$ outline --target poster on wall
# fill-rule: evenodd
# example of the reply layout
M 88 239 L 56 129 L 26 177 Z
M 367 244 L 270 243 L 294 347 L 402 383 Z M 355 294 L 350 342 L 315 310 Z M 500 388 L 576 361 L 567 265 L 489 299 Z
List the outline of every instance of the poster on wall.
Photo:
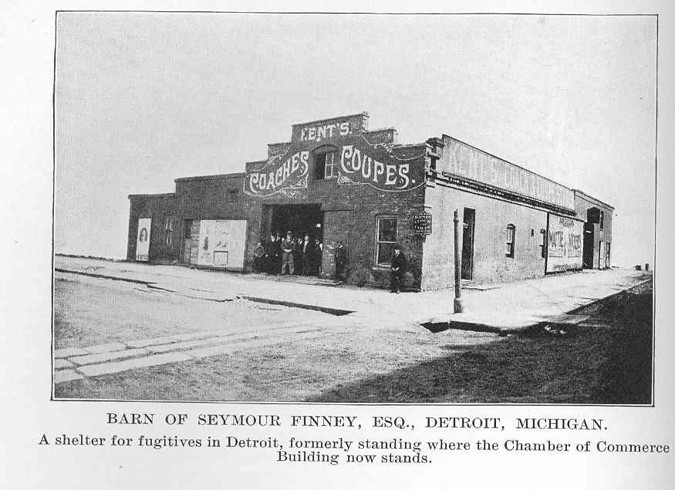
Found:
M 559 272 L 578 269 L 582 269 L 583 227 L 583 222 L 575 219 L 554 215 L 549 213 L 548 226 L 548 243 L 546 269 L 546 273 Z
M 229 268 L 236 269 L 243 269 L 244 265 L 246 230 L 246 220 L 202 220 L 200 224 L 199 239 L 199 248 L 197 262 L 200 266 Z
M 151 218 L 141 218 L 138 222 L 138 231 L 136 249 L 136 261 L 149 261 L 149 250 L 151 226 Z

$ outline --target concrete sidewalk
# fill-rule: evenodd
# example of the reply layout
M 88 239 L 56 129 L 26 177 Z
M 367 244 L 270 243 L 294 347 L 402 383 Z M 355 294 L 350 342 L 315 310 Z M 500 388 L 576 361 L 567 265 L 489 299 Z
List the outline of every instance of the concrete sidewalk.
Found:
M 465 313 L 453 315 L 453 290 L 447 290 L 395 295 L 381 289 L 315 285 L 288 280 L 220 271 L 197 270 L 178 266 L 169 266 L 57 256 L 54 261 L 57 272 L 85 274 L 97 277 L 137 282 L 190 297 L 214 301 L 222 301 L 240 298 L 319 310 L 336 314 L 349 314 L 345 318 L 355 322 L 392 328 L 429 323 L 449 323 L 449 327 L 470 328 L 508 332 L 527 328 L 543 322 L 560 322 L 561 315 L 634 286 L 651 278 L 651 273 L 626 269 L 588 270 L 493 286 L 487 290 L 471 289 L 463 291 Z

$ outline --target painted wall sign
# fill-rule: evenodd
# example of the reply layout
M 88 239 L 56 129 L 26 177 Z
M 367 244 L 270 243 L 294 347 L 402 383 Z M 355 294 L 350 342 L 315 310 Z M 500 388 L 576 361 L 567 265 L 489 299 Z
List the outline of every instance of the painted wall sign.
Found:
M 149 250 L 151 226 L 151 218 L 141 218 L 138 222 L 136 252 L 136 261 L 149 261 Z
M 411 176 L 411 164 L 407 161 L 396 161 L 389 157 L 387 162 L 377 160 L 368 154 L 369 150 L 360 149 L 354 145 L 343 145 L 340 150 L 340 167 L 338 173 L 338 184 L 346 185 L 355 184 L 366 184 L 380 190 L 393 191 L 404 191 L 413 189 L 423 183 L 421 178 L 416 179 Z
M 558 216 L 549 213 L 547 261 L 546 264 L 546 273 L 578 269 L 582 269 L 583 229 L 583 221 Z
M 291 140 L 294 142 L 322 142 L 320 141 L 351 135 L 367 129 L 368 113 L 361 113 L 347 116 L 342 116 L 334 118 L 306 123 L 296 124 L 292 126 L 292 136 Z
M 326 139 L 331 139 L 340 136 L 346 136 L 352 133 L 351 124 L 347 121 L 343 121 L 345 122 L 337 123 L 322 124 L 315 126 L 311 126 L 300 129 L 300 141 L 314 141 L 319 142 Z
M 267 163 L 261 169 L 247 169 L 244 185 L 244 192 L 249 195 L 262 197 L 272 195 L 281 192 L 287 192 L 307 188 L 307 178 L 309 166 L 309 151 L 298 151 L 294 153 L 288 152 L 282 155 L 269 158 Z
M 203 266 L 243 269 L 244 263 L 246 236 L 246 220 L 200 220 L 199 233 L 197 264 Z
M 464 177 L 532 198 L 572 210 L 574 210 L 574 194 L 572 190 L 527 170 L 495 157 L 452 138 L 444 137 L 445 148 L 443 153 L 444 157 L 449 159 L 449 173 Z

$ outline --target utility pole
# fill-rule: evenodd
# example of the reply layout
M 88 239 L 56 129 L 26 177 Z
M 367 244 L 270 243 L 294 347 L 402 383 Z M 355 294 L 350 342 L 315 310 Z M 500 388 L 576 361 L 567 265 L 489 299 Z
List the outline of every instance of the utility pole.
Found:
M 463 302 L 461 296 L 461 260 L 459 238 L 459 221 L 458 212 L 457 208 L 454 212 L 454 216 L 453 220 L 454 224 L 454 258 L 455 282 L 454 313 L 463 313 Z

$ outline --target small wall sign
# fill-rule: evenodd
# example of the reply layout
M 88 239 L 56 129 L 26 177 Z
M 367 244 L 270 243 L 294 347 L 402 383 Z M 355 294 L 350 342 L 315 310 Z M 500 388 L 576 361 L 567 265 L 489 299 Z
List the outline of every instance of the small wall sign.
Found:
M 413 217 L 413 223 L 414 231 L 416 235 L 425 236 L 432 234 L 432 215 L 425 212 L 421 213 Z

